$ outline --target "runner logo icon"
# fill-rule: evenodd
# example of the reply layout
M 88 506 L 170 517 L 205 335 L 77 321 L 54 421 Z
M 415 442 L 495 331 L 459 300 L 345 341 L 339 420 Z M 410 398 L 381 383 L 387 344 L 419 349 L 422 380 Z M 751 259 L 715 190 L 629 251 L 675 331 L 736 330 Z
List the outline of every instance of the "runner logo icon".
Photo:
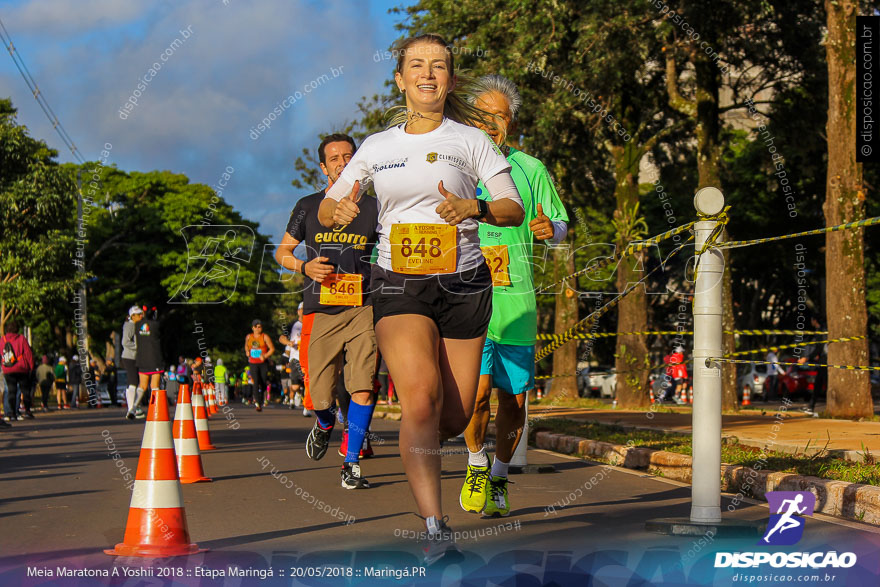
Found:
M 796 544 L 802 537 L 805 524 L 804 516 L 813 516 L 817 496 L 808 491 L 773 491 L 766 494 L 771 513 L 766 532 L 758 544 L 779 546 Z

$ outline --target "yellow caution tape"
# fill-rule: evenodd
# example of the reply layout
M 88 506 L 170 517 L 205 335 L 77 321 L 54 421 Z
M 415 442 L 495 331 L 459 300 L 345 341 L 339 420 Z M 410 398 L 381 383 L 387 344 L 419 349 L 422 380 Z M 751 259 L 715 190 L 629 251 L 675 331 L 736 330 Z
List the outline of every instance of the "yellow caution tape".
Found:
M 580 333 L 572 336 L 572 338 L 581 340 L 586 339 L 604 338 L 628 335 L 681 335 L 692 336 L 694 331 L 638 331 L 640 332 L 608 333 Z M 731 334 L 745 336 L 784 335 L 827 335 L 828 331 L 782 330 L 762 330 L 744 330 L 724 331 L 725 334 Z M 563 334 L 537 334 L 537 340 L 556 340 L 562 338 Z M 776 348 L 783 348 L 780 345 Z
M 555 339 L 536 353 L 535 363 L 538 362 L 571 340 L 577 335 L 579 330 L 585 329 L 618 304 L 623 298 L 640 285 L 659 269 L 663 268 L 663 263 L 648 272 L 638 281 L 626 289 L 616 297 L 602 307 L 583 319 L 579 321 L 562 334 L 559 338 Z M 667 260 L 687 246 L 694 237 L 692 234 L 686 242 L 681 244 L 672 251 L 667 258 Z
M 707 367 L 712 362 L 721 362 L 739 364 L 778 364 L 784 366 L 794 365 L 801 366 L 825 368 L 830 368 L 847 370 L 870 371 L 880 371 L 880 367 L 864 366 L 833 365 L 829 364 L 799 363 L 773 362 L 753 360 L 741 360 L 725 358 L 706 358 Z
M 695 222 L 690 223 L 682 226 L 680 226 L 646 240 L 629 243 L 622 252 L 613 255 L 574 273 L 560 279 L 537 290 L 536 294 L 542 293 L 555 286 L 575 278 L 598 271 L 612 264 L 617 262 L 630 255 L 643 251 L 649 247 L 690 229 L 694 226 Z
M 857 336 L 855 337 L 844 337 L 836 339 L 807 341 L 784 345 L 776 345 L 769 347 L 729 353 L 725 355 L 726 358 L 759 353 L 763 354 L 773 350 L 780 350 L 822 344 L 828 344 L 842 342 L 847 342 L 859 340 L 864 340 L 867 336 Z
M 799 237 L 816 235 L 856 228 L 866 227 L 880 224 L 880 217 L 874 217 L 862 220 L 804 232 L 752 240 L 734 241 L 724 242 L 717 245 L 718 248 L 728 249 L 741 247 Z

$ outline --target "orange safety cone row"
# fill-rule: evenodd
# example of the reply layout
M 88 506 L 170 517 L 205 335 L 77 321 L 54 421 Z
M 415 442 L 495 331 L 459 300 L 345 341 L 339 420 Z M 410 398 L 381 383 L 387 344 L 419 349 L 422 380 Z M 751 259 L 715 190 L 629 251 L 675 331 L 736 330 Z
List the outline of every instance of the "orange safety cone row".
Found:
M 180 387 L 173 426 L 173 436 L 179 476 L 181 483 L 209 482 L 212 480 L 205 475 L 201 460 L 197 435 L 191 401 L 191 394 L 188 385 L 181 385 Z
M 205 416 L 208 421 L 211 417 L 211 412 L 208 406 L 208 402 L 207 393 L 203 385 L 199 379 L 194 379 L 192 391 L 192 395 L 193 399 L 197 392 L 201 395 L 203 404 L 205 408 Z M 195 411 L 195 406 L 193 403 L 193 408 Z
M 217 449 L 211 442 L 207 419 L 208 419 L 205 403 L 200 384 L 196 383 L 194 386 L 191 399 L 194 412 L 195 424 L 198 442 L 198 446 L 200 451 Z
M 217 404 L 214 388 L 213 384 L 210 383 L 204 386 L 207 391 L 207 404 L 208 412 L 212 415 L 217 414 L 219 411 Z
M 741 404 L 743 407 L 751 405 L 750 398 L 750 389 L 747 384 L 743 389 L 742 400 Z
M 199 553 L 198 545 L 190 542 L 176 461 L 166 394 L 165 390 L 155 389 L 152 392 L 126 528 L 123 542 L 116 545 L 114 549 L 103 551 L 107 554 L 120 556 L 167 557 Z

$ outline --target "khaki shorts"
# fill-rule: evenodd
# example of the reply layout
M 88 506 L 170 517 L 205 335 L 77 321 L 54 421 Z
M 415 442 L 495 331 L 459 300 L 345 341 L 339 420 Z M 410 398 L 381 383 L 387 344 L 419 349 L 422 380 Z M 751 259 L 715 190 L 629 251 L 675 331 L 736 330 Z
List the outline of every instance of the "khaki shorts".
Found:
M 377 365 L 377 348 L 373 322 L 373 306 L 364 306 L 349 309 L 337 314 L 312 313 L 303 316 L 302 340 L 300 346 L 300 364 L 303 370 L 306 395 L 317 410 L 329 409 L 333 402 L 339 371 L 343 370 L 345 386 L 350 393 L 360 391 L 372 391 L 375 372 Z

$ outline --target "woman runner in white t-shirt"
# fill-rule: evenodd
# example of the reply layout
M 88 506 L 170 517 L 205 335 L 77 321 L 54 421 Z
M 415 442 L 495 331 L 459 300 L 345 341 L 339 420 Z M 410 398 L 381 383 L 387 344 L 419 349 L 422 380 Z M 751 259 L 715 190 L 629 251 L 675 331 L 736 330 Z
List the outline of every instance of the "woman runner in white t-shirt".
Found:
M 395 81 L 406 99 L 406 122 L 368 137 L 320 205 L 319 219 L 326 227 L 345 225 L 357 217 L 360 186 L 372 180 L 379 200 L 379 253 L 371 284 L 377 340 L 400 398 L 403 415 L 400 435 L 401 457 L 419 510 L 433 540 L 450 534 L 442 516 L 440 482 L 440 439 L 453 437 L 465 429 L 473 412 L 483 345 L 491 311 L 491 277 L 479 247 L 478 220 L 499 226 L 521 225 L 524 217 L 522 203 L 509 172 L 510 165 L 487 134 L 471 126 L 482 114 L 457 93 L 452 50 L 438 35 L 425 35 L 405 40 L 399 47 Z M 487 186 L 493 201 L 478 203 L 474 192 L 480 179 Z

